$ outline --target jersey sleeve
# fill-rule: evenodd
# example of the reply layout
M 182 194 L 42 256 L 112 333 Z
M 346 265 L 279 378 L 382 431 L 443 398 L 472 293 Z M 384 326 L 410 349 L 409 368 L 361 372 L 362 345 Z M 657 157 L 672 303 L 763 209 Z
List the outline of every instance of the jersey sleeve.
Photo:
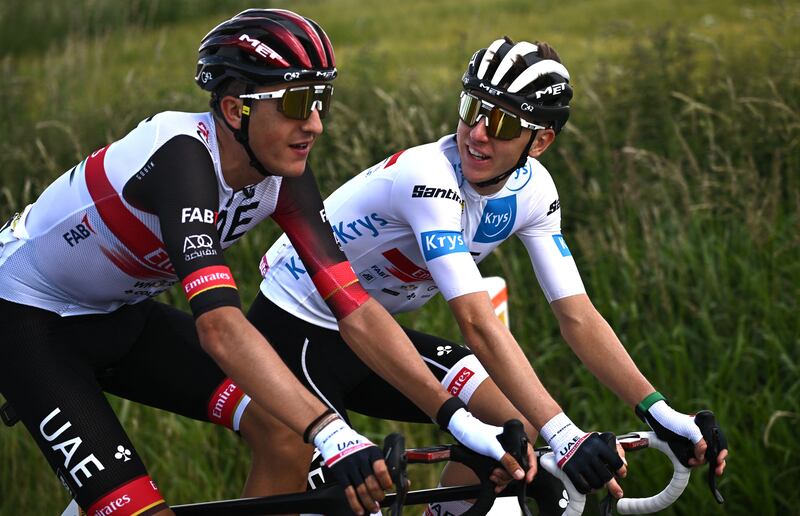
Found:
M 216 221 L 219 202 L 218 184 L 210 154 L 202 142 L 188 135 L 179 135 L 167 141 L 152 156 L 148 166 L 128 181 L 123 190 L 124 199 L 134 206 L 158 217 L 163 241 L 176 274 L 180 280 L 195 317 L 213 309 L 224 306 L 242 306 L 233 276 L 223 257 Z
M 337 320 L 341 320 L 369 299 L 369 295 L 361 286 L 349 262 L 335 240 L 331 227 L 326 216 L 321 195 L 311 169 L 308 166 L 301 176 L 282 180 L 275 212 L 271 216 L 282 228 L 294 247 L 320 295 L 329 307 Z
M 519 229 L 516 234 L 521 239 L 527 250 L 538 282 L 548 302 L 572 295 L 585 293 L 585 289 L 575 262 L 561 231 L 561 213 L 559 197 L 555 186 L 551 179 L 542 183 L 540 194 L 531 205 L 528 216 L 529 222 Z
M 468 249 L 462 233 L 462 217 L 463 203 L 453 177 L 445 167 L 452 166 L 443 158 L 433 163 L 404 162 L 402 156 L 394 166 L 398 166 L 397 178 L 393 184 L 391 195 L 392 211 L 400 216 L 410 227 L 414 234 L 427 267 L 445 299 L 449 300 L 462 295 L 485 290 L 480 272 Z M 442 170 L 440 174 L 430 171 Z

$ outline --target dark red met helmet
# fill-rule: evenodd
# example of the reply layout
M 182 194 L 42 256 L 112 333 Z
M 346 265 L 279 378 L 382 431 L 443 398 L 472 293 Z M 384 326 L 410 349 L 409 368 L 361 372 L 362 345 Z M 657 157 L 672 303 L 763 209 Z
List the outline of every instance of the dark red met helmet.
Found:
M 329 81 L 334 79 L 337 73 L 332 45 L 326 33 L 314 21 L 287 10 L 279 9 L 248 9 L 212 29 L 201 42 L 195 80 L 200 87 L 208 91 L 214 91 L 230 78 L 250 85 L 261 86 L 300 81 Z

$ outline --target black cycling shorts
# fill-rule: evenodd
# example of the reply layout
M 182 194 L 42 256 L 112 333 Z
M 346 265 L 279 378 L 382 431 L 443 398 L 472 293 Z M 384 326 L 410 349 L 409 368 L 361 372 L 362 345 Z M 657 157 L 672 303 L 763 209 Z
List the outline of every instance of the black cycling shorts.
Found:
M 433 423 L 426 415 L 401 393 L 369 369 L 350 349 L 339 333 L 304 321 L 283 310 L 259 293 L 249 311 L 248 318 L 265 336 L 293 372 L 312 392 L 346 418 L 346 409 L 377 418 L 412 422 Z M 464 376 L 468 382 L 470 374 L 461 374 L 462 369 L 450 372 L 455 365 L 472 354 L 467 348 L 444 339 L 403 328 L 434 375 L 441 381 L 448 375 L 451 379 L 443 384 L 455 396 Z M 541 469 L 528 489 L 538 504 L 540 515 L 554 515 L 563 512 L 566 494 L 560 481 Z M 319 488 L 329 480 L 326 469 L 322 467 L 321 456 L 316 452 L 309 471 L 309 489 Z M 485 371 L 470 371 L 480 377 Z
M 345 418 L 347 409 L 369 416 L 384 419 L 413 422 L 432 423 L 431 419 L 400 392 L 379 376 L 360 360 L 343 339 L 339 332 L 311 324 L 283 310 L 259 292 L 248 313 L 248 319 L 267 339 L 288 366 L 308 389 Z M 409 329 L 403 328 L 424 361 L 436 378 L 441 381 L 460 360 L 473 354 L 465 347 L 440 338 Z
M 148 499 L 156 491 L 140 458 L 105 397 L 103 391 L 134 401 L 200 420 L 209 420 L 209 399 L 226 379 L 224 373 L 200 346 L 192 315 L 151 300 L 134 305 L 127 305 L 109 314 L 62 317 L 54 313 L 0 299 L 0 327 L 3 331 L 0 347 L 0 391 L 23 422 L 56 473 L 82 508 L 99 510 L 118 507 L 120 514 L 130 514 L 121 508 L 137 493 Z M 146 508 L 142 515 L 165 508 L 163 501 Z

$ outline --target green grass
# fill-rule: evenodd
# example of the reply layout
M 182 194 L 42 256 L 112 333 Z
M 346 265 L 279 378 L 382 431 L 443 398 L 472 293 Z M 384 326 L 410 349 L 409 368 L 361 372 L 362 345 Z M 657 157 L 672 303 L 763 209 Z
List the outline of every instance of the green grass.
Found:
M 726 430 L 731 446 L 730 468 L 719 485 L 728 502 L 718 509 L 699 474 L 670 514 L 793 514 L 800 505 L 797 434 L 800 417 L 800 162 L 800 8 L 788 2 L 667 2 L 623 0 L 543 2 L 539 1 L 341 2 L 272 2 L 316 18 L 334 39 L 340 72 L 333 111 L 311 160 L 326 194 L 351 175 L 399 149 L 436 139 L 455 127 L 454 102 L 463 65 L 474 50 L 500 35 L 551 41 L 571 71 L 576 93 L 571 121 L 543 160 L 559 185 L 566 236 L 593 301 L 610 322 L 644 373 L 682 411 L 713 408 Z M 241 2 L 131 2 L 121 9 L 116 1 L 86 0 L 58 8 L 43 0 L 9 1 L 0 6 L 0 66 L 4 79 L 0 89 L 0 218 L 32 201 L 49 181 L 94 149 L 125 134 L 140 120 L 163 109 L 205 110 L 206 96 L 192 84 L 196 44 L 212 25 L 247 5 Z M 627 431 L 643 425 L 581 366 L 563 343 L 555 320 L 536 283 L 522 244 L 511 240 L 481 266 L 485 275 L 501 274 L 509 281 L 512 329 L 547 386 L 581 427 Z M 115 399 L 122 421 L 168 499 L 174 503 L 237 496 L 247 470 L 247 451 L 229 432 Z M 58 513 L 68 499 L 23 427 L 0 430 L 0 515 Z M 257 291 L 257 261 L 278 232 L 269 222 L 234 247 L 229 257 L 246 306 Z M 668 467 L 648 454 L 631 457 L 631 474 L 624 486 L 630 495 L 650 493 L 664 480 Z M 356 418 L 357 427 L 376 441 L 389 431 L 402 430 L 411 445 L 426 445 L 444 438 L 432 428 Z M 418 314 L 399 317 L 406 324 L 440 335 L 458 335 L 445 302 L 437 299 Z M 433 469 L 415 469 L 416 487 L 435 484 Z M 186 307 L 176 291 L 163 298 Z M 35 40 L 23 36 L 45 27 Z

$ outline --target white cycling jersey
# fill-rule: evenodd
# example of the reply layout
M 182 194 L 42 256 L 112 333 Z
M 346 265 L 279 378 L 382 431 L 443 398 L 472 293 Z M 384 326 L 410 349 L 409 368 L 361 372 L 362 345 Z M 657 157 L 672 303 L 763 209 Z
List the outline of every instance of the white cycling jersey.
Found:
M 211 158 L 217 180 L 218 204 L 206 207 L 187 204 L 171 224 L 189 223 L 198 220 L 216 225 L 219 233 L 191 234 L 177 244 L 184 249 L 180 259 L 193 264 L 214 253 L 217 239 L 223 250 L 276 209 L 282 177 L 269 177 L 255 185 L 235 192 L 226 184 L 221 171 L 214 120 L 210 113 L 165 112 L 145 120 L 125 137 L 97 151 L 54 181 L 37 200 L 0 233 L 0 298 L 66 315 L 110 312 L 124 304 L 138 303 L 168 288 L 179 279 L 162 237 L 161 222 L 156 215 L 131 204 L 122 191 L 129 182 L 145 177 L 153 168 L 153 156 L 167 142 L 183 135 L 201 141 Z M 179 199 L 186 185 L 170 185 L 172 198 Z M 188 156 L 173 156 L 176 161 Z
M 365 289 L 391 313 L 410 311 L 420 307 L 439 291 L 449 300 L 462 295 L 484 290 L 477 264 L 512 234 L 516 234 L 527 248 L 536 276 L 548 302 L 586 292 L 573 258 L 561 234 L 559 198 L 550 173 L 533 157 L 512 175 L 501 190 L 489 196 L 481 196 L 464 180 L 454 134 L 435 142 L 399 152 L 361 173 L 336 190 L 325 202 L 325 212 L 335 236 Z M 336 320 L 316 290 L 297 252 L 284 233 L 270 248 L 261 262 L 261 292 L 281 308 L 311 323 L 331 329 L 337 329 Z

